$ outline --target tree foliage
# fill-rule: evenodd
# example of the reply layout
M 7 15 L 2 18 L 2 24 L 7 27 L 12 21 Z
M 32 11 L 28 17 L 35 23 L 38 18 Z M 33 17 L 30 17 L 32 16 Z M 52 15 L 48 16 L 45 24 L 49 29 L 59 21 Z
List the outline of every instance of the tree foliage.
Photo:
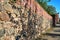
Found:
M 36 0 L 47 12 L 51 15 L 56 14 L 56 8 L 54 6 L 50 5 L 48 5 L 48 2 L 52 1 L 50 0 Z
M 49 5 L 47 9 L 47 12 L 51 15 L 57 14 L 56 13 L 56 8 L 51 5 Z

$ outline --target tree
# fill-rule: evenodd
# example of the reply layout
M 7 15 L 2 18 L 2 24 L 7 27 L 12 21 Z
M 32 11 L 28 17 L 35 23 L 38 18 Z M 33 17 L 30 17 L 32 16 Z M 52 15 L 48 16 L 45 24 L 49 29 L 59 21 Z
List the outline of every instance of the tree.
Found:
M 52 15 L 56 13 L 56 8 L 51 5 L 48 5 L 48 2 L 52 1 L 50 0 L 35 0 L 48 12 L 48 14 Z
M 56 13 L 56 8 L 51 5 L 48 5 L 47 12 L 51 15 L 57 14 Z
M 46 6 L 48 6 L 47 3 L 48 2 L 50 2 L 50 0 L 36 0 L 46 11 L 48 7 Z

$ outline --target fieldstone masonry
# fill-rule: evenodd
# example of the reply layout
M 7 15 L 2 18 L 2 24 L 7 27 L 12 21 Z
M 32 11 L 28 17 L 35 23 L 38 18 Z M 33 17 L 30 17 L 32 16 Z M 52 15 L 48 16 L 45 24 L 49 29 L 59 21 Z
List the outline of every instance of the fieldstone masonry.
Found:
M 13 0 L 0 0 L 0 40 L 34 40 L 41 35 L 41 33 L 44 33 L 45 31 L 51 27 L 52 24 L 51 24 L 52 23 L 52 17 L 46 13 L 45 11 L 39 8 L 40 6 L 38 4 L 35 0 L 16 0 L 16 2 L 12 2 Z M 37 8 L 39 8 L 40 10 L 44 11 L 43 13 L 39 11 Z M 45 14 L 43 14 L 45 12 Z M 48 17 L 46 17 L 47 15 Z M 34 4 L 32 5 L 32 4 Z M 35 5 L 33 6 L 33 5 Z M 33 9 L 32 9 L 33 8 Z M 38 11 L 39 11 L 39 12 Z M 46 14 L 46 15 L 45 15 Z

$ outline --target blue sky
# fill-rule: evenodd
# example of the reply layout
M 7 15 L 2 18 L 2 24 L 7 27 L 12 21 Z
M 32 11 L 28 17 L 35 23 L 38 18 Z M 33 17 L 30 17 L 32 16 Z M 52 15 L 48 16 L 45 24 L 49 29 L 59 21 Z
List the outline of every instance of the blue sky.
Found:
M 60 16 L 60 0 L 50 0 L 52 1 L 47 4 L 52 5 L 56 8 L 57 13 L 58 11 L 59 13 L 59 18 Z

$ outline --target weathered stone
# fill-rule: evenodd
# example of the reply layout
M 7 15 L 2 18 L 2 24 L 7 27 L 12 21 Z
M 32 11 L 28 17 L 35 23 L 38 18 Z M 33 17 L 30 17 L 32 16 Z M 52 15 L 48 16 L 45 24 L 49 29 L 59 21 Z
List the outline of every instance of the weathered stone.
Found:
M 11 38 L 11 40 L 15 40 L 15 36 L 12 35 Z
M 1 21 L 0 24 L 0 29 L 3 27 L 3 23 Z
M 11 40 L 9 36 L 7 36 L 3 39 L 6 40 Z
M 23 13 L 22 16 L 23 17 L 27 18 L 28 16 L 28 14 L 27 13 Z
M 22 25 L 18 26 L 15 28 L 15 35 L 17 35 L 21 33 L 22 29 Z
M 5 22 L 4 24 L 3 22 L 3 27 L 7 29 L 14 26 L 14 24 L 10 22 Z
M 25 18 L 20 19 L 24 22 L 25 20 Z
M 13 13 L 13 11 L 12 7 L 8 2 L 7 4 L 3 4 L 5 5 L 3 6 L 6 11 L 12 13 Z
M 8 3 L 10 1 L 8 0 L 4 0 L 3 4 L 4 3 Z
M 0 11 L 2 11 L 2 6 L 0 2 Z
M 41 14 L 37 11 L 39 9 L 36 10 L 37 7 L 39 8 L 37 5 L 36 7 L 37 3 L 36 5 L 33 3 L 32 2 L 31 6 L 29 2 L 31 1 L 28 0 L 3 0 L 5 1 L 1 0 L 3 2 L 0 2 L 1 6 L 0 4 L 1 8 L 0 6 L 0 34 L 1 40 L 36 40 L 34 39 L 40 36 L 43 31 L 44 33 L 46 29 L 47 30 L 50 26 L 50 20 L 47 20 L 44 16 L 44 15 L 41 15 L 41 16 L 37 14 Z M 17 3 L 14 2 L 17 1 Z M 34 4 L 33 6 L 32 4 L 33 4 Z M 12 1 L 13 1 L 13 2 L 12 3 Z M 32 9 L 32 7 L 33 7 L 33 8 Z M 35 7 L 35 8 L 34 9 L 34 7 Z M 47 15 L 47 16 L 48 16 L 49 15 Z M 49 22 L 48 23 L 48 21 L 49 21 Z M 46 16 L 46 15 L 45 15 L 45 16 Z
M 2 38 L 0 39 L 3 40 L 15 40 L 15 38 L 12 34 L 11 36 L 5 36 Z
M 21 10 L 23 14 L 24 13 L 24 9 L 25 9 L 23 6 Z
M 18 8 L 20 8 L 20 4 L 19 6 L 16 2 L 14 5 Z
M 12 35 L 10 36 L 6 36 L 2 39 L 5 40 L 15 40 L 14 36 Z
M 13 23 L 14 23 L 18 25 L 19 25 L 20 18 L 15 18 L 13 19 Z
M 10 20 L 8 14 L 6 13 L 0 12 L 0 20 L 5 21 L 9 21 Z
M 18 40 L 21 38 L 20 34 L 19 36 L 18 34 L 15 39 Z
M 0 37 L 4 36 L 5 33 L 5 29 L 0 29 Z
M 14 18 L 16 18 L 16 14 L 15 15 L 14 13 L 10 15 Z
M 19 11 L 17 9 L 13 9 L 13 11 L 16 15 L 20 15 Z
M 8 36 L 9 35 L 14 35 L 15 31 L 16 30 L 12 27 L 6 30 Z
M 14 18 L 15 21 L 19 21 L 19 18 Z

